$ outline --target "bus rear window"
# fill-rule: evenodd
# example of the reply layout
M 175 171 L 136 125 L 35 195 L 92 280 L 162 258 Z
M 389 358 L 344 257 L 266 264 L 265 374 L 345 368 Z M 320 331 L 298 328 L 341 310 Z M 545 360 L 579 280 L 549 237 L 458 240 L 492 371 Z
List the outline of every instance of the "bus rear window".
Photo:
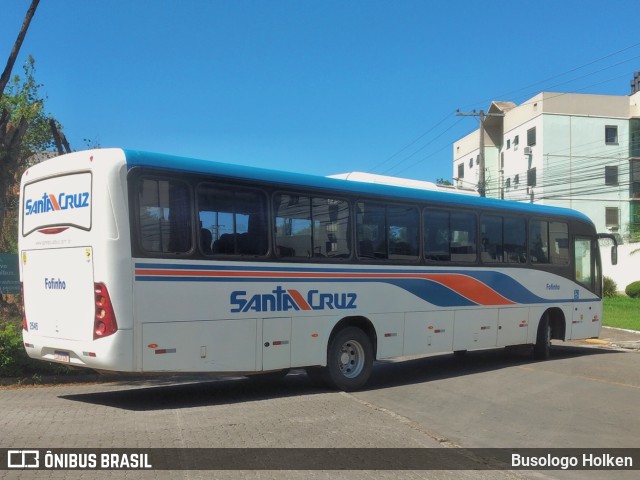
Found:
M 90 172 L 83 172 L 67 175 L 52 177 L 25 185 L 22 197 L 22 231 L 23 237 L 36 230 L 46 230 L 46 228 L 71 226 L 90 231 L 92 215 L 91 209 L 92 201 L 92 176 Z
M 141 179 L 138 184 L 138 235 L 141 247 L 147 252 L 158 253 L 185 253 L 191 250 L 192 244 L 191 211 L 191 198 L 189 186 L 181 181 L 154 179 Z

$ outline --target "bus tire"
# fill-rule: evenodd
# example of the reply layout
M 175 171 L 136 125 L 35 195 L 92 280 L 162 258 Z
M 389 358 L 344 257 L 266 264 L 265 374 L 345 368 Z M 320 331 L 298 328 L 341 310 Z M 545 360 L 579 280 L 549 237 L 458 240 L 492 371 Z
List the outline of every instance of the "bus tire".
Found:
M 328 348 L 326 374 L 325 378 L 329 386 L 345 391 L 353 391 L 363 387 L 370 377 L 373 366 L 373 348 L 370 338 L 360 329 L 356 327 L 348 327 L 339 331 L 331 341 Z
M 533 353 L 536 360 L 546 360 L 550 357 L 551 335 L 551 326 L 549 322 L 549 316 L 545 313 L 541 319 L 538 328 L 537 337 Z

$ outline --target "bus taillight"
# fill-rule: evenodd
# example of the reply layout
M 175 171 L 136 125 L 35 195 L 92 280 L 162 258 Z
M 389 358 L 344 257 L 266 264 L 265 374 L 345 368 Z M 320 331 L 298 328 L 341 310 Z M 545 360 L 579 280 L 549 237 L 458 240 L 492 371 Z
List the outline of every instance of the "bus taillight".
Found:
M 94 283 L 95 303 L 95 309 L 94 332 L 93 336 L 94 340 L 111 335 L 116 332 L 118 328 L 114 311 L 106 285 L 102 283 Z

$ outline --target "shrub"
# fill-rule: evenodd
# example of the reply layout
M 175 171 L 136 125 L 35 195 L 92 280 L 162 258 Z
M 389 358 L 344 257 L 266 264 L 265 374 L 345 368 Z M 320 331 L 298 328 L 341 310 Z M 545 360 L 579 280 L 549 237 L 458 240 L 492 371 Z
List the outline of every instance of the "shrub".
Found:
M 18 320 L 0 323 L 0 377 L 20 377 L 26 375 L 36 374 L 51 375 L 61 375 L 68 374 L 72 371 L 65 365 L 39 361 L 29 358 L 24 348 L 21 329 L 21 322 Z
M 625 290 L 626 295 L 627 295 L 632 298 L 640 298 L 640 281 L 635 281 L 628 285 Z
M 615 281 L 610 277 L 604 276 L 603 281 L 603 293 L 604 297 L 611 298 L 615 297 L 617 294 L 617 285 Z
M 0 376 L 16 376 L 22 374 L 29 362 L 29 358 L 24 350 L 21 332 L 13 323 L 8 323 L 0 328 Z

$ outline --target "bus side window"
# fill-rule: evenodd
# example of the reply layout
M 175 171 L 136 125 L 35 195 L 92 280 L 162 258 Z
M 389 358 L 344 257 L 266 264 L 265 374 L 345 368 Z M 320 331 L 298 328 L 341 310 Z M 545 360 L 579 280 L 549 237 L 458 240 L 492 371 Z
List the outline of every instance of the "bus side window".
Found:
M 417 208 L 406 206 L 387 206 L 387 212 L 388 232 L 389 258 L 399 260 L 417 260 L 419 256 L 419 214 Z
M 445 211 L 426 209 L 423 214 L 424 230 L 424 253 L 426 261 L 450 261 L 449 242 L 450 244 L 449 219 L 449 212 Z
M 532 263 L 544 264 L 549 263 L 548 256 L 549 249 L 548 240 L 548 224 L 546 221 L 532 220 L 530 222 L 529 251 L 529 255 Z
M 362 258 L 371 258 L 380 259 L 387 258 L 387 242 L 385 216 L 385 207 L 384 205 L 361 201 L 357 203 L 357 212 L 356 221 L 357 229 L 356 233 L 358 242 L 358 256 Z
M 504 217 L 500 215 L 483 215 L 481 219 L 481 233 L 482 237 L 481 246 L 481 260 L 485 263 L 526 263 L 526 223 L 524 219 L 513 217 Z
M 142 179 L 138 185 L 138 195 L 139 215 L 138 220 L 139 230 L 138 234 L 141 246 L 146 252 L 161 253 L 185 253 L 191 250 L 192 242 L 191 213 L 191 198 L 189 185 L 179 181 L 155 179 Z
M 569 246 L 568 225 L 563 222 L 550 222 L 538 220 L 531 220 L 530 225 L 529 253 L 532 263 L 560 265 L 569 265 Z
M 452 261 L 463 262 L 475 262 L 477 258 L 477 252 L 476 227 L 477 223 L 475 214 L 463 212 L 452 212 L 450 220 L 450 236 L 451 240 L 450 249 Z
M 424 242 L 425 260 L 430 261 L 475 262 L 477 258 L 477 238 L 476 230 L 477 222 L 475 214 L 466 212 L 450 212 L 446 210 L 425 209 L 424 214 Z
M 268 236 L 266 224 L 266 197 L 259 191 L 248 190 L 239 186 L 235 187 L 221 186 L 206 183 L 198 186 L 198 214 L 201 226 L 201 251 L 206 255 L 266 255 L 268 248 Z M 210 248 L 207 247 L 211 236 Z
M 281 257 L 313 258 L 317 259 L 336 258 L 348 258 L 350 254 L 349 240 L 350 236 L 349 229 L 349 205 L 347 201 L 324 197 L 311 197 L 302 195 L 282 193 L 275 196 L 274 201 L 274 206 L 276 214 L 276 254 Z

